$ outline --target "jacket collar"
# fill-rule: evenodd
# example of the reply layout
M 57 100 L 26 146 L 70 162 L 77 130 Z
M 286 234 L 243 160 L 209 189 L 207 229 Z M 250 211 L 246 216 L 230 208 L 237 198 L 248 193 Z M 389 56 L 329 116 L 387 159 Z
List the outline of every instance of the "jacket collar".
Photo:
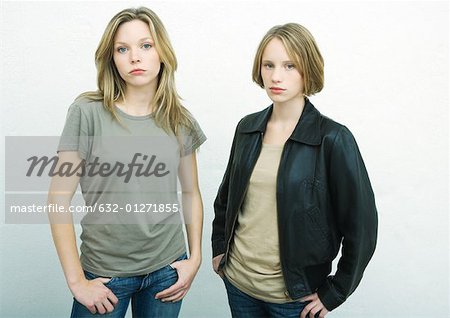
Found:
M 307 98 L 305 98 L 305 103 L 303 111 L 295 128 L 289 139 L 310 145 L 321 145 L 320 120 L 321 114 Z M 265 133 L 266 127 L 273 110 L 273 104 L 257 114 L 250 121 L 246 121 L 241 130 L 244 133 L 251 133 L 256 132 Z

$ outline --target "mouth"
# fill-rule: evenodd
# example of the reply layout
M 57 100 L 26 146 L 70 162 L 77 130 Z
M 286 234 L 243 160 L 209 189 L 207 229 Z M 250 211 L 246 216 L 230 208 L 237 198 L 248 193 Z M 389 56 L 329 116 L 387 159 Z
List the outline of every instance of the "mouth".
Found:
M 131 74 L 136 75 L 141 74 L 142 74 L 146 71 L 142 69 L 133 69 L 133 70 L 128 73 Z
M 270 87 L 269 90 L 270 88 L 271 92 L 276 93 L 281 93 L 285 91 L 287 89 L 283 89 L 278 87 Z

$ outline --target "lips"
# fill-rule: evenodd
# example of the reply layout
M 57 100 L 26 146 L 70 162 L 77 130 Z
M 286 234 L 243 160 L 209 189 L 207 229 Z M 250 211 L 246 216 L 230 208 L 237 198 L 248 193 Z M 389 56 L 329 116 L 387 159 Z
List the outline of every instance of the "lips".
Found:
M 133 70 L 129 72 L 129 73 L 133 75 L 137 75 L 141 74 L 145 72 L 145 70 L 141 69 L 133 69 Z
M 271 92 L 276 93 L 281 93 L 285 91 L 287 89 L 283 89 L 278 87 L 270 87 L 269 90 L 270 88 Z

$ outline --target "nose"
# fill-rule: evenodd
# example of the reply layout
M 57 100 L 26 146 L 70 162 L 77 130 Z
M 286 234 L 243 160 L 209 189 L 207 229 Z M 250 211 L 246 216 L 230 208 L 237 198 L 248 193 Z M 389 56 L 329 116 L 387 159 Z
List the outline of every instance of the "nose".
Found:
M 141 58 L 137 52 L 136 50 L 131 50 L 130 58 L 131 60 L 131 64 L 133 64 L 141 62 Z
M 282 77 L 280 68 L 274 67 L 271 76 L 271 81 L 274 83 L 280 83 L 282 81 Z

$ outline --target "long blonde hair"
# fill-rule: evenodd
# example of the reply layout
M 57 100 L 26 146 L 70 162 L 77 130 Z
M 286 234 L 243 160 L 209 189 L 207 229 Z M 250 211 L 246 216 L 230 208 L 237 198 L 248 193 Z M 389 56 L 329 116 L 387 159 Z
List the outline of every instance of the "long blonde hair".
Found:
M 78 98 L 85 97 L 92 100 L 102 101 L 107 110 L 118 120 L 118 116 L 114 104 L 118 100 L 123 99 L 126 85 L 125 81 L 121 78 L 113 60 L 114 44 L 114 38 L 119 27 L 123 23 L 138 19 L 149 25 L 150 33 L 155 42 L 155 46 L 161 61 L 161 68 L 158 77 L 158 86 L 151 106 L 154 111 L 154 116 L 156 124 L 162 128 L 168 133 L 173 133 L 178 136 L 181 127 L 193 127 L 192 117 L 188 110 L 181 104 L 181 100 L 176 90 L 175 83 L 174 74 L 177 68 L 177 60 L 175 54 L 164 26 L 158 16 L 151 10 L 145 7 L 129 8 L 123 10 L 115 15 L 108 24 L 101 39 L 95 54 L 95 61 L 97 69 L 97 82 L 98 90 L 81 94 Z

